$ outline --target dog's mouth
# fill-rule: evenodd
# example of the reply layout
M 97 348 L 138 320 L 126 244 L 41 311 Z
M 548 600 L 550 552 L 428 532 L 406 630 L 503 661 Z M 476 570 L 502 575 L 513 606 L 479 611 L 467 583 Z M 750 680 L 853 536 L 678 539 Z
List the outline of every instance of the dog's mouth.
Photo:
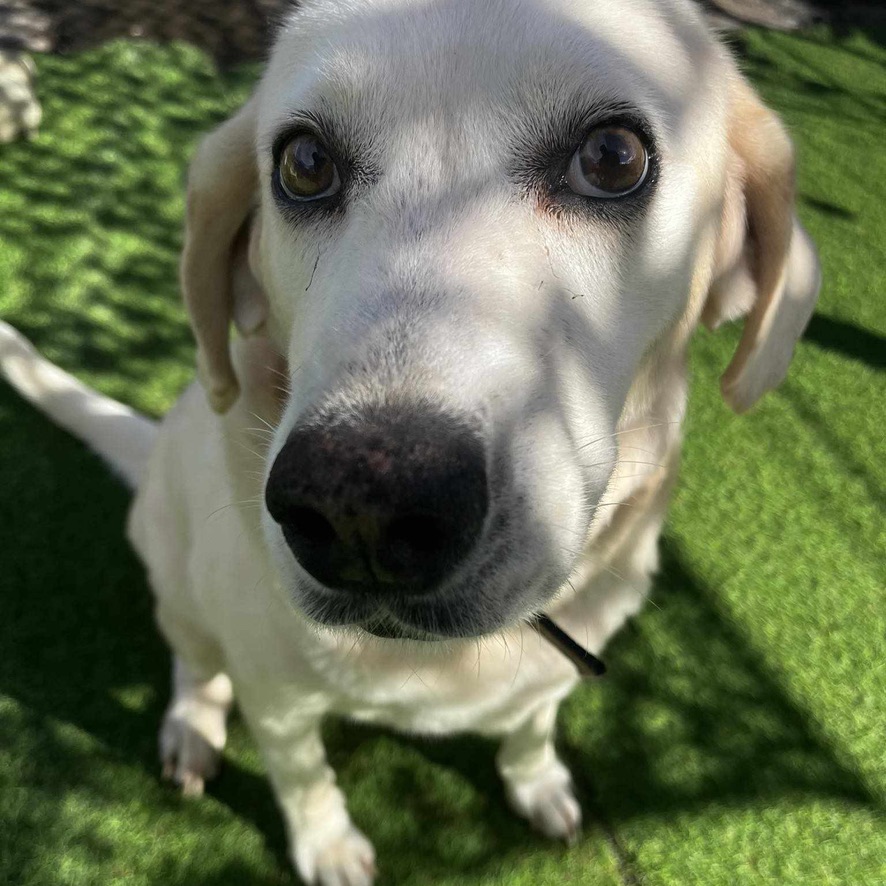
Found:
M 295 603 L 309 619 L 334 629 L 362 631 L 379 639 L 430 642 L 441 642 L 474 638 L 502 629 L 520 619 L 490 617 L 490 612 L 478 613 L 470 602 L 460 598 L 432 599 L 421 597 L 411 599 L 406 596 L 396 600 L 383 600 L 364 596 L 358 599 L 324 589 L 320 593 L 302 590 Z
M 361 629 L 377 638 L 389 640 L 406 640 L 426 642 L 438 642 L 449 638 L 433 634 L 428 631 L 406 625 L 386 615 L 379 615 L 358 624 Z
M 429 643 L 439 643 L 479 636 L 479 632 L 467 630 L 457 617 L 453 617 L 454 610 L 450 607 L 439 609 L 429 620 L 437 630 L 433 631 L 405 622 L 402 617 L 392 615 L 385 606 L 360 614 L 343 608 L 333 615 L 334 608 L 328 599 L 325 611 L 310 613 L 313 620 L 330 627 L 351 628 L 385 641 L 407 641 Z M 582 646 L 544 612 L 534 611 L 517 618 L 514 623 L 521 622 L 536 632 L 568 659 L 584 677 L 600 677 L 607 671 L 604 665 L 592 652 Z M 448 613 L 448 618 L 439 618 L 443 612 Z
M 526 623 L 571 662 L 583 677 L 601 677 L 607 672 L 603 662 L 587 649 L 583 647 L 548 616 L 542 613 L 527 617 Z M 360 625 L 364 631 L 378 638 L 388 640 L 406 640 L 430 642 L 447 639 L 424 631 L 404 626 L 390 618 L 380 617 Z
M 296 584 L 293 602 L 310 620 L 332 629 L 361 632 L 380 639 L 439 643 L 473 639 L 507 629 L 526 620 L 553 595 L 547 590 L 556 586 L 555 580 L 536 565 L 535 571 L 519 583 L 522 593 L 518 595 L 504 586 L 496 570 L 507 551 L 496 543 L 489 553 L 456 587 L 451 586 L 438 592 L 415 594 L 403 589 L 381 586 L 373 593 L 350 593 L 322 584 L 308 572 Z M 517 597 L 528 601 L 523 606 Z

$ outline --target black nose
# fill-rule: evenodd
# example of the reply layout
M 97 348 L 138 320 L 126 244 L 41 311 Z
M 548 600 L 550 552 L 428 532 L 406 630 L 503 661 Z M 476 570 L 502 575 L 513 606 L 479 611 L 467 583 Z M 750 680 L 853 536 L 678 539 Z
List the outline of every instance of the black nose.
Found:
M 273 464 L 266 490 L 266 505 L 300 564 L 323 585 L 341 590 L 375 593 L 423 593 L 440 584 L 468 554 L 482 532 L 488 501 L 484 446 L 475 430 L 448 415 L 389 407 L 361 417 L 311 423 L 295 428 Z

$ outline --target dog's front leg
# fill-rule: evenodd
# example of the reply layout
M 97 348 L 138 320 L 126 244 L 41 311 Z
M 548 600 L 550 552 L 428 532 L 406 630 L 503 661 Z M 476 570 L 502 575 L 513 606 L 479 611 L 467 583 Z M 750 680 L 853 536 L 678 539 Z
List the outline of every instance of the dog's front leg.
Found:
M 539 831 L 546 836 L 572 843 L 577 839 L 581 823 L 581 810 L 573 792 L 571 774 L 557 756 L 554 745 L 554 732 L 559 701 L 544 703 L 514 731 L 504 738 L 496 762 L 510 802 L 516 812 L 527 819 Z
M 343 794 L 336 785 L 334 772 L 327 762 L 320 732 L 320 721 L 326 710 L 326 699 L 290 685 L 244 684 L 237 682 L 236 689 L 240 705 L 263 754 L 276 795 L 287 825 L 292 861 L 305 882 L 322 886 L 370 886 L 375 876 L 374 851 L 366 837 L 353 825 L 347 812 Z

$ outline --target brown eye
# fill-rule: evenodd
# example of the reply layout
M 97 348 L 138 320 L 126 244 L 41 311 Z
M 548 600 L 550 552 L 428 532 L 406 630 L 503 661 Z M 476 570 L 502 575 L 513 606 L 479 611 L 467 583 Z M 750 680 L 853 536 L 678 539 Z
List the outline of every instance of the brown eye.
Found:
M 293 137 L 285 146 L 280 156 L 278 168 L 281 186 L 288 196 L 296 200 L 313 200 L 332 195 L 340 189 L 340 178 L 336 165 L 327 149 L 317 137 L 309 133 L 302 133 Z
M 566 176 L 566 182 L 573 191 L 584 196 L 610 199 L 624 196 L 636 190 L 647 178 L 649 167 L 648 152 L 641 138 L 633 131 L 620 125 L 607 125 L 591 131 L 571 160 Z

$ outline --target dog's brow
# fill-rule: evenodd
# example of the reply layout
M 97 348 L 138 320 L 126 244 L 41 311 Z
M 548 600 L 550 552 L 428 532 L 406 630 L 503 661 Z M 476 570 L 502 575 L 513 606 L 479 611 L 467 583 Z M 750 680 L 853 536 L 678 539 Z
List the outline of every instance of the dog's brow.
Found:
M 517 134 L 517 144 L 522 161 L 531 166 L 541 163 L 549 163 L 551 159 L 572 151 L 586 133 L 596 126 L 614 120 L 630 122 L 643 131 L 650 139 L 654 139 L 654 127 L 650 124 L 648 115 L 632 104 L 617 100 L 601 100 L 589 104 L 585 101 L 577 100 L 529 118 Z
M 540 111 L 527 109 L 517 122 L 503 107 L 502 114 L 508 121 L 520 168 L 537 168 L 575 149 L 583 136 L 596 125 L 612 120 L 628 121 L 635 124 L 654 142 L 655 134 L 648 115 L 629 102 L 617 100 L 601 100 L 590 104 L 578 98 L 575 102 L 558 102 L 559 107 L 547 107 Z M 277 121 L 266 130 L 258 142 L 259 153 L 272 155 L 275 159 L 288 138 L 299 129 L 308 129 L 323 137 L 340 156 L 355 159 L 364 153 L 349 134 L 351 129 L 340 112 L 333 112 L 326 102 L 320 102 L 315 110 L 291 110 L 279 115 Z
M 308 89 L 290 104 L 282 105 L 275 113 L 259 139 L 258 146 L 260 152 L 266 153 L 272 150 L 278 139 L 300 127 L 308 128 L 325 137 L 343 140 L 348 137 L 350 131 L 349 120 L 342 110 L 353 106 L 356 96 L 350 88 L 340 88 L 336 90 L 337 94 L 331 97 L 325 94 L 322 86 L 316 85 Z
M 258 145 L 260 151 L 276 153 L 283 141 L 297 131 L 303 129 L 310 130 L 325 138 L 336 136 L 341 131 L 341 127 L 337 126 L 329 114 L 321 110 L 294 109 L 280 115 L 272 126 L 266 130 Z

